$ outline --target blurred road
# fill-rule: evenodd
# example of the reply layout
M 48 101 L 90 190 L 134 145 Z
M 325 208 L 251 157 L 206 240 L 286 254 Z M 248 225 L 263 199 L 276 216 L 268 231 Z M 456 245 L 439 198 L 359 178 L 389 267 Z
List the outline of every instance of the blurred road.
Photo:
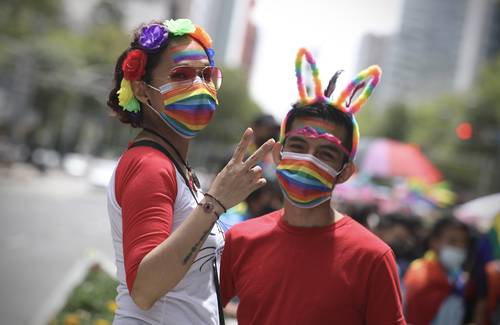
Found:
M 46 306 L 79 261 L 96 251 L 112 261 L 113 255 L 106 210 L 106 194 L 104 188 L 93 187 L 85 179 L 68 176 L 61 172 L 54 171 L 41 175 L 26 166 L 20 165 L 8 170 L 0 167 L 0 259 L 0 324 L 11 325 L 35 324 L 41 320 L 34 320 Z

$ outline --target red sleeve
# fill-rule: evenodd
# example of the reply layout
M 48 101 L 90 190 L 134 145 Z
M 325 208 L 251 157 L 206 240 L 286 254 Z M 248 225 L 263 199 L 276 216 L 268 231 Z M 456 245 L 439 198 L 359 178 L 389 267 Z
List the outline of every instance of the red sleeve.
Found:
M 165 240 L 170 234 L 172 230 L 174 205 L 177 192 L 177 186 L 175 168 L 170 160 L 159 151 L 148 147 L 136 147 L 127 151 L 120 161 L 116 174 L 115 190 L 117 201 L 122 210 L 123 252 L 127 286 L 130 292 L 133 286 L 140 263 L 144 256 Z
M 231 255 L 231 231 L 226 232 L 224 248 L 221 259 L 221 295 L 222 305 L 224 306 L 234 297 L 235 293 L 235 289 L 233 275 Z
M 401 296 L 398 273 L 393 253 L 389 249 L 377 262 L 371 273 L 367 291 L 366 324 L 387 325 L 401 325 L 406 324 L 402 310 L 402 303 Z

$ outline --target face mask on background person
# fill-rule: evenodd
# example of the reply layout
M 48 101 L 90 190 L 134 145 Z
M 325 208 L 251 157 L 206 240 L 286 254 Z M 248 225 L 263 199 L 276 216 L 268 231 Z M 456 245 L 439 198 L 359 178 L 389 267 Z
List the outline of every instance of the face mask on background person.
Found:
M 466 253 L 465 249 L 463 249 L 451 246 L 445 246 L 440 249 L 439 254 L 439 260 L 444 267 L 449 271 L 451 271 L 459 269 L 465 261 L 466 257 Z

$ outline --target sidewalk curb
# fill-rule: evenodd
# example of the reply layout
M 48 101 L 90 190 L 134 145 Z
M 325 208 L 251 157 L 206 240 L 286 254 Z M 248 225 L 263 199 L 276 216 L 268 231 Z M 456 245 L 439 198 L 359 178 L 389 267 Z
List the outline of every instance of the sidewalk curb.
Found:
M 34 316 L 30 323 L 34 325 L 47 325 L 64 306 L 71 293 L 84 279 L 90 268 L 96 265 L 100 266 L 107 274 L 114 278 L 116 278 L 115 266 L 112 260 L 98 251 L 91 250 L 87 252 L 87 256 L 76 262 L 66 276 L 62 278 L 60 283 L 51 294 L 49 294 L 47 299 L 40 309 L 34 313 Z

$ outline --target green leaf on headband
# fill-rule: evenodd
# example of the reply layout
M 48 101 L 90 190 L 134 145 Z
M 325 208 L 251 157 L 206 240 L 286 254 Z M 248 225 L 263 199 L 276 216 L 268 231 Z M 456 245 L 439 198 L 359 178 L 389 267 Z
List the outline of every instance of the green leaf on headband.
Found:
M 196 29 L 193 23 L 188 19 L 179 19 L 175 20 L 171 19 L 169 20 L 165 20 L 163 24 L 167 27 L 168 31 L 174 35 L 178 35 L 177 36 L 193 33 Z

